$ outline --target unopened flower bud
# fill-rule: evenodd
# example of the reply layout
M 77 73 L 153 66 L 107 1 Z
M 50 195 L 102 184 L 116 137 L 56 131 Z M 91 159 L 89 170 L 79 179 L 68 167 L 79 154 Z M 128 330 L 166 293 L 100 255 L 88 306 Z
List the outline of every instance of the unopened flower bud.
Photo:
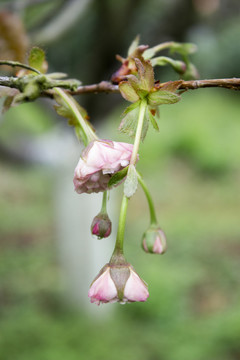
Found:
M 96 216 L 95 216 L 92 222 L 91 227 L 91 232 L 92 234 L 97 236 L 100 239 L 108 237 L 111 233 L 111 229 L 112 225 L 111 221 L 106 213 L 101 213 L 101 212 Z
M 191 62 L 189 65 L 188 63 L 186 70 L 183 75 L 182 78 L 185 80 L 192 80 L 199 79 L 199 74 L 197 69 Z
M 92 283 L 88 293 L 91 303 L 95 303 L 98 305 L 101 303 L 110 303 L 119 302 L 122 304 L 134 302 L 142 302 L 146 301 L 149 295 L 147 285 L 138 275 L 130 264 L 126 262 L 122 256 L 122 262 L 120 258 L 119 263 L 109 263 L 104 266 L 99 273 Z
M 174 70 L 180 74 L 184 74 L 185 73 L 187 68 L 186 64 L 182 61 L 173 61 L 172 66 Z
M 150 253 L 161 254 L 165 253 L 165 252 L 167 248 L 166 239 L 165 235 L 163 231 L 160 227 L 155 226 L 151 226 L 144 234 L 142 240 L 142 246 L 145 252 Z

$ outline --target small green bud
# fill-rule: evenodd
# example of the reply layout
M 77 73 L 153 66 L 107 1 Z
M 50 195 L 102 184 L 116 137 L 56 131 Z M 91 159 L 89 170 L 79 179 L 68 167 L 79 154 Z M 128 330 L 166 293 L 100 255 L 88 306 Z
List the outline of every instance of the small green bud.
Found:
M 150 226 L 150 227 L 144 234 L 142 240 L 142 247 L 145 252 L 150 253 L 161 254 L 165 253 L 166 249 L 167 249 L 166 238 L 164 233 L 162 229 L 158 226 Z

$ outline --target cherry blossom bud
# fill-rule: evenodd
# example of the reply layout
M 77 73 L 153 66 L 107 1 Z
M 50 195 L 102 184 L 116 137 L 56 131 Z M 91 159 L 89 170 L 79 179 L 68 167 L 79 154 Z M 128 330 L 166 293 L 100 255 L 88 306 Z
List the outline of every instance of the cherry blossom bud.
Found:
M 94 303 L 98 305 L 101 303 L 110 303 L 119 302 L 122 304 L 134 302 L 142 302 L 146 301 L 149 295 L 147 285 L 138 275 L 130 264 L 124 261 L 119 264 L 111 264 L 109 263 L 104 266 L 99 273 L 92 283 L 88 293 L 91 303 Z
M 100 239 L 108 237 L 111 233 L 111 229 L 112 225 L 111 221 L 106 213 L 101 213 L 101 212 L 96 216 L 95 216 L 92 222 L 91 227 L 91 232 L 92 234 L 97 236 Z
M 165 252 L 167 248 L 165 235 L 163 231 L 160 227 L 155 226 L 151 226 L 144 234 L 142 240 L 142 246 L 145 252 L 150 253 L 161 254 L 165 253 Z
M 128 143 L 116 142 L 108 140 L 94 140 L 85 148 L 76 167 L 73 180 L 76 192 L 80 194 L 83 193 L 96 193 L 107 190 L 110 178 L 117 172 L 128 166 L 132 155 L 133 145 Z

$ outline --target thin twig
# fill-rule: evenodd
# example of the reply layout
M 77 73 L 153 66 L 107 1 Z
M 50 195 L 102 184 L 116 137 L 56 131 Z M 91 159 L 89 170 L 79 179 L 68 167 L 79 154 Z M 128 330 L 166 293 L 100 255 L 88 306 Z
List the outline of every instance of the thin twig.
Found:
M 119 91 L 118 85 L 114 85 L 110 82 L 106 81 L 102 81 L 101 83 L 89 85 L 79 86 L 77 90 L 73 92 L 71 92 L 71 95 L 77 95 L 91 93 L 96 93 L 94 94 L 101 93 L 118 93 Z
M 231 78 L 229 79 L 213 79 L 199 80 L 183 81 L 183 82 L 179 88 L 179 89 L 186 90 L 193 90 L 201 88 L 214 87 L 220 87 L 232 90 L 240 90 L 240 78 Z
M 217 87 L 224 88 L 232 90 L 240 90 L 240 78 L 232 78 L 228 79 L 214 79 L 198 80 L 182 81 L 181 86 L 180 84 L 179 90 L 193 90 L 203 88 Z M 78 95 L 92 93 L 118 93 L 119 89 L 118 85 L 115 85 L 110 82 L 106 81 L 102 81 L 101 83 L 89 85 L 79 86 L 76 91 L 72 91 L 68 90 L 69 94 L 74 95 Z M 20 78 L 12 77 L 0 76 L 0 86 L 5 86 L 15 88 L 21 91 L 18 81 L 16 81 Z M 41 96 L 51 97 L 51 92 L 44 91 Z M 161 83 L 159 88 L 164 87 L 165 83 Z
M 197 80 L 183 81 L 178 90 L 193 90 L 202 88 L 213 87 L 220 87 L 233 90 L 240 90 L 240 78 L 232 78 L 228 79 L 217 79 Z M 89 93 L 102 93 L 100 92 L 109 93 L 118 93 L 119 91 L 118 85 L 113 85 L 111 82 L 103 81 L 98 84 L 79 86 L 77 90 L 70 93 L 73 95 L 77 95 Z M 160 88 L 167 84 L 165 83 L 160 84 Z

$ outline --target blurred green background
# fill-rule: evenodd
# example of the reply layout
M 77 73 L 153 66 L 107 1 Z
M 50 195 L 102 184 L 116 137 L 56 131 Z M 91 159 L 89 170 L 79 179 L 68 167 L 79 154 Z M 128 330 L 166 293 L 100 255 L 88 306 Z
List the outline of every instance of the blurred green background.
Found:
M 101 305 L 106 309 L 97 316 L 98 308 L 93 312 L 87 310 L 84 301 L 73 307 L 61 279 L 62 270 L 57 247 L 55 196 L 56 192 L 56 171 L 30 157 L 26 144 L 35 142 L 62 127 L 67 134 L 73 133 L 53 111 L 51 102 L 43 100 L 13 108 L 1 118 L 0 131 L 0 360 L 73 360 L 77 359 L 186 360 L 240 360 L 240 227 L 239 223 L 240 197 L 239 187 L 240 171 L 240 128 L 239 117 L 240 105 L 238 92 L 221 89 L 203 89 L 183 94 L 181 103 L 161 107 L 160 134 L 150 130 L 141 148 L 138 166 L 150 188 L 155 201 L 160 223 L 167 236 L 169 251 L 163 256 L 145 254 L 140 247 L 141 236 L 148 226 L 147 204 L 140 188 L 130 202 L 126 233 L 126 257 L 149 285 L 150 296 L 147 302 L 121 306 L 117 304 Z M 168 40 L 195 42 L 199 51 L 191 58 L 203 78 L 240 77 L 239 61 L 240 3 L 236 0 L 135 1 L 57 1 L 16 1 L 0 1 L 2 25 L 0 44 L 1 57 L 21 58 L 31 44 L 42 46 L 46 51 L 51 71 L 63 71 L 87 84 L 109 79 L 119 65 L 114 57 L 117 52 L 124 56 L 130 43 L 137 33 L 141 35 L 141 43 L 152 45 Z M 95 125 L 103 136 L 106 130 L 115 140 L 130 141 L 116 131 L 125 103 L 117 94 L 82 96 L 79 100 L 82 105 L 86 106 Z M 12 20 L 4 26 L 10 12 L 23 22 L 19 48 L 15 45 L 9 50 L 7 44 L 14 44 L 6 36 L 17 22 Z M 163 81 L 178 78 L 169 68 L 160 68 L 156 75 Z M 10 74 L 6 68 L 1 74 Z M 85 273 L 78 273 L 80 279 Z

